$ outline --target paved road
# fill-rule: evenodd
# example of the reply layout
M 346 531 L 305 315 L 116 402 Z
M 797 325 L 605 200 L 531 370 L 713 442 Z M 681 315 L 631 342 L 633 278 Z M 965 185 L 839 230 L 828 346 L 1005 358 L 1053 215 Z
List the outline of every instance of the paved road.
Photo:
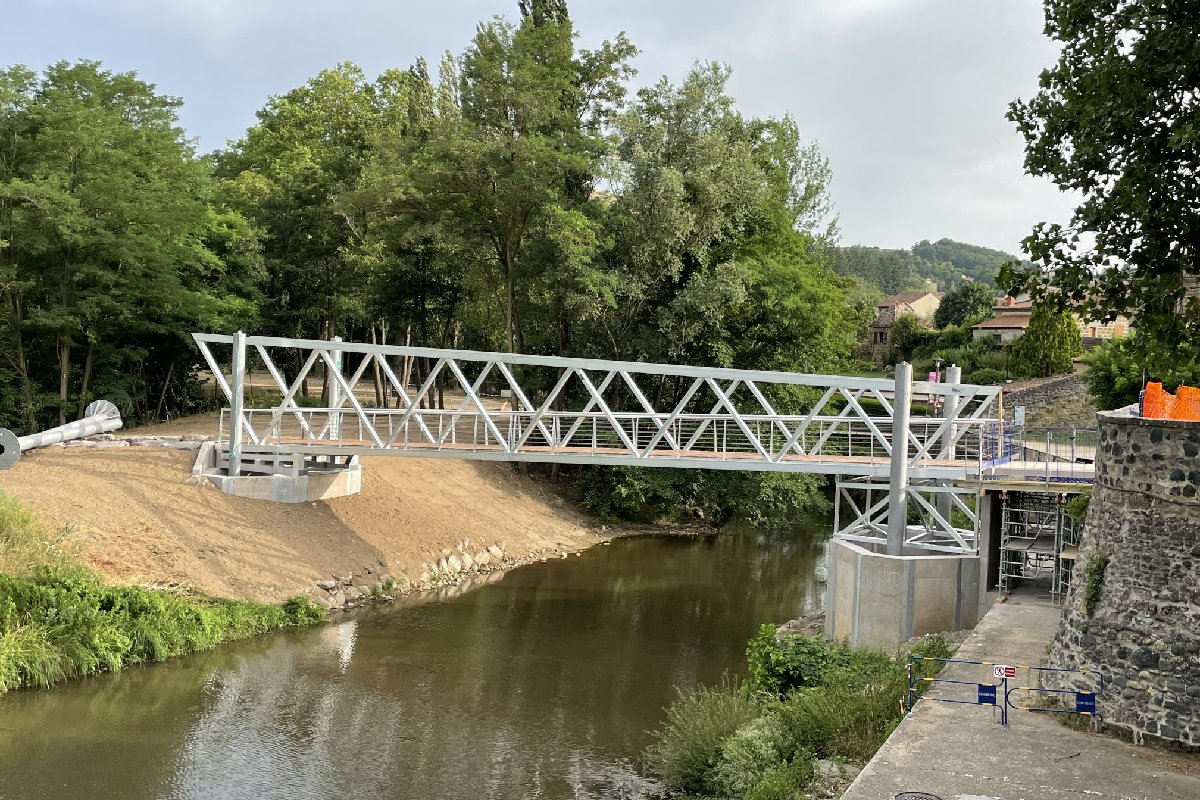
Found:
M 1196 800 L 1200 795 L 1200 757 L 1166 753 L 1104 736 L 1069 729 L 1049 714 L 1012 711 L 1007 731 L 993 720 L 993 708 L 920 701 L 912 714 L 906 718 L 850 787 L 842 800 L 889 800 L 901 791 L 922 791 L 946 800 L 1059 800 Z M 1014 664 L 1040 664 L 1058 623 L 1059 609 L 1048 604 L 1020 598 L 993 607 L 958 651 L 960 658 Z M 960 677 L 977 681 L 978 668 Z M 969 668 L 953 665 L 962 673 Z

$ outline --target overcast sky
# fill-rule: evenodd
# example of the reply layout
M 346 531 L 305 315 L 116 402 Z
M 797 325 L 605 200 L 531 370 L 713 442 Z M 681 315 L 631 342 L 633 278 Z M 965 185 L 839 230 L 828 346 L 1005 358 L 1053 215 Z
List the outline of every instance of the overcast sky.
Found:
M 1054 186 L 1023 174 L 1021 139 L 1004 116 L 1008 101 L 1033 94 L 1039 71 L 1055 59 L 1056 48 L 1042 36 L 1041 0 L 573 0 L 570 8 L 585 47 L 624 30 L 640 51 L 637 84 L 650 83 L 665 74 L 678 81 L 696 59 L 724 61 L 733 67 L 732 91 L 744 113 L 766 117 L 793 113 L 806 137 L 817 141 L 833 165 L 832 195 L 839 215 L 842 243 L 900 247 L 943 236 L 1015 252 L 1037 220 L 1066 221 L 1071 203 Z M 479 20 L 498 14 L 517 16 L 514 0 L 8 0 L 0 62 L 40 68 L 59 59 L 96 58 L 113 70 L 134 70 L 165 93 L 185 99 L 181 121 L 205 153 L 241 135 L 268 96 L 298 86 L 322 68 L 350 59 L 372 75 L 423 56 L 435 64 L 443 51 L 462 52 Z

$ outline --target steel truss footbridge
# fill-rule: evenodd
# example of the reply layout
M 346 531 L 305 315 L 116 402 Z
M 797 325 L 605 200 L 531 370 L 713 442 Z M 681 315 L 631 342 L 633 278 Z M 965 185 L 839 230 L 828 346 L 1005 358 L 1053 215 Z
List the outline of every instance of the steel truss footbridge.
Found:
M 197 333 L 192 335 L 229 405 L 222 413 L 217 464 L 230 475 L 298 474 L 336 469 L 363 455 L 786 472 L 830 475 L 836 479 L 835 534 L 898 554 L 912 549 L 957 553 L 976 553 L 978 486 L 1000 439 L 993 407 L 1000 388 L 961 384 L 958 367 L 948 369 L 946 382 L 913 381 L 910 365 L 899 365 L 895 379 L 803 374 L 410 347 L 323 340 Z M 249 369 L 266 371 L 275 392 L 257 407 L 246 378 Z M 312 408 L 309 388 L 315 383 L 324 403 Z

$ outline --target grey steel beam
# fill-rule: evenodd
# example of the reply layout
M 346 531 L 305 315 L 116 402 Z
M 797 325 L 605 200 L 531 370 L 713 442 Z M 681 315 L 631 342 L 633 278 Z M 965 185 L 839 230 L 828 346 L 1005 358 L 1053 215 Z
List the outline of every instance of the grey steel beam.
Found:
M 912 365 L 903 361 L 896 368 L 894 391 L 889 505 L 888 520 L 887 554 L 895 556 L 902 555 L 907 522 L 908 496 L 908 439 L 912 384 Z

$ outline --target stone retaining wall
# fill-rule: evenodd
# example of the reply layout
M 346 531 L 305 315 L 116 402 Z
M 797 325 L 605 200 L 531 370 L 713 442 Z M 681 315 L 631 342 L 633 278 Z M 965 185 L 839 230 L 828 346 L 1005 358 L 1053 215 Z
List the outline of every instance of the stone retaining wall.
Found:
M 1026 406 L 1026 428 L 1064 427 L 1094 427 L 1096 423 L 1096 410 L 1087 397 L 1086 388 L 1078 374 L 1073 374 L 1010 384 L 1004 387 L 1003 400 L 1006 415 L 1010 415 L 1015 407 L 1021 405 Z
M 1105 722 L 1131 731 L 1136 739 L 1146 735 L 1200 746 L 1200 497 L 1200 423 L 1145 419 L 1101 413 L 1096 481 L 1064 615 L 1050 652 L 1051 665 L 1098 670 L 1110 681 L 1098 703 Z M 1089 566 L 1105 556 L 1109 558 L 1091 616 L 1086 609 Z M 1082 688 L 1087 682 L 1067 677 L 1048 683 L 1052 686 Z

